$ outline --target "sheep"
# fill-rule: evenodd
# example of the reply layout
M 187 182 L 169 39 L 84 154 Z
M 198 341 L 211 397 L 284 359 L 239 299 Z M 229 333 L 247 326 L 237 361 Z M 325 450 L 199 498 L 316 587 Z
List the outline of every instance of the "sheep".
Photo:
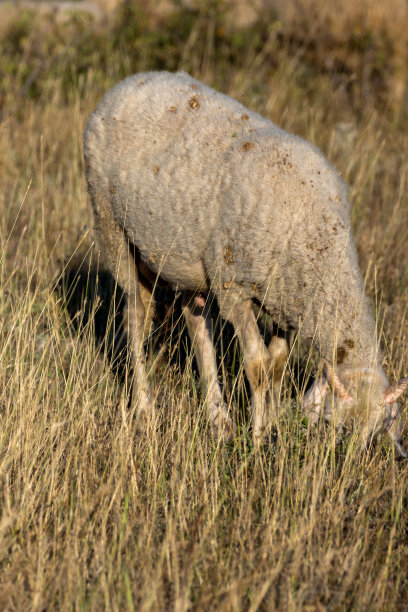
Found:
M 334 415 L 339 428 L 356 413 L 362 421 L 362 441 L 366 446 L 380 430 L 387 430 L 401 455 L 407 456 L 400 443 L 401 427 L 397 400 L 408 385 L 408 377 L 390 387 L 381 365 L 381 354 L 376 341 L 375 323 L 364 288 L 351 228 L 347 185 L 317 147 L 297 136 L 288 133 L 236 101 L 195 80 L 186 73 L 151 72 L 132 75 L 108 91 L 87 122 L 84 137 L 84 154 L 87 182 L 93 208 L 96 239 L 108 266 L 127 295 L 129 335 L 134 371 L 133 407 L 137 408 L 141 430 L 148 427 L 154 407 L 142 348 L 152 310 L 152 285 L 156 278 L 183 292 L 183 311 L 198 363 L 210 423 L 228 438 L 234 435 L 235 427 L 224 402 L 218 380 L 206 295 L 211 291 L 216 297 L 222 317 L 232 323 L 240 343 L 246 375 L 250 384 L 254 440 L 259 442 L 272 419 L 289 350 L 285 340 L 276 336 L 266 348 L 258 328 L 252 303 L 259 304 L 282 330 L 295 330 L 320 351 L 324 371 L 305 396 L 303 405 L 312 422 L 319 419 L 322 411 L 327 421 Z

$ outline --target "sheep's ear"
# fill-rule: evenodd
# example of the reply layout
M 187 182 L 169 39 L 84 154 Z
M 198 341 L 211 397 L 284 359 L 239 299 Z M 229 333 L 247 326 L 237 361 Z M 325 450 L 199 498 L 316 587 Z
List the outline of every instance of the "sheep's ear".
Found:
M 394 404 L 391 416 L 388 423 L 386 427 L 387 432 L 391 439 L 396 449 L 399 456 L 407 460 L 408 455 L 401 443 L 402 431 L 401 423 L 399 417 L 398 419 L 399 413 L 398 405 Z M 367 443 L 371 438 L 370 430 L 366 431 L 366 435 L 362 437 L 364 438 L 365 442 L 364 446 L 367 448 Z
M 402 432 L 402 428 L 398 403 L 394 402 L 391 407 L 391 417 L 387 427 L 387 431 L 395 446 L 400 456 L 404 458 L 408 458 L 408 455 L 403 447 L 401 443 Z
M 388 433 L 390 436 L 400 456 L 404 458 L 408 458 L 408 455 L 401 443 L 398 429 L 399 428 L 395 429 L 393 427 L 389 428 Z
M 321 412 L 325 402 L 326 396 L 329 390 L 329 383 L 325 377 L 321 377 L 315 381 L 309 391 L 304 395 L 302 406 L 310 421 L 316 424 L 318 421 Z
M 398 399 L 407 388 L 408 386 L 408 377 L 407 377 L 400 380 L 395 384 L 391 386 L 385 391 L 383 396 L 383 400 L 382 400 L 384 404 L 392 404 L 398 400 Z

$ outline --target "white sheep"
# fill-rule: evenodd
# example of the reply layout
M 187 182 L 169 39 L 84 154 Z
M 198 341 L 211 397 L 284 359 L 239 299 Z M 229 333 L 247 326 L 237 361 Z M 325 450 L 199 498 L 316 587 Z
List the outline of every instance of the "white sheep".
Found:
M 251 392 L 254 438 L 259 440 L 269 422 L 288 352 L 286 342 L 274 337 L 268 351 L 260 335 L 252 306 L 256 301 L 282 329 L 294 329 L 317 347 L 323 359 L 323 374 L 305 397 L 304 408 L 315 421 L 323 408 L 327 419 L 331 418 L 331 404 L 338 423 L 358 411 L 363 424 L 362 438 L 365 444 L 382 428 L 387 429 L 401 454 L 399 412 L 396 400 L 408 385 L 408 377 L 391 388 L 383 371 L 376 339 L 375 324 L 364 289 L 350 224 L 350 210 L 346 186 L 339 175 L 315 146 L 281 129 L 234 100 L 207 87 L 184 73 L 150 72 L 129 77 L 107 93 L 89 118 L 83 138 L 87 180 L 93 207 L 96 237 L 108 265 L 127 295 L 130 344 L 132 349 L 135 380 L 132 402 L 139 407 L 139 419 L 149 421 L 153 406 L 142 350 L 147 310 L 151 311 L 151 284 L 156 277 L 185 292 L 183 309 L 200 370 L 210 421 L 230 436 L 234 428 L 220 391 L 205 296 L 209 290 L 216 296 L 222 316 L 233 324 L 239 339 Z

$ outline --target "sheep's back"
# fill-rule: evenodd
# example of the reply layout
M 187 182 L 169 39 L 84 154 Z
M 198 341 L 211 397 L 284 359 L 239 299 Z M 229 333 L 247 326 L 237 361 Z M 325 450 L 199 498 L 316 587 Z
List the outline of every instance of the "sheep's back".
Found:
M 300 256 L 296 267 L 303 266 L 305 259 L 302 253 L 303 233 L 311 233 L 327 214 L 344 219 L 348 223 L 348 204 L 344 186 L 330 165 L 313 145 L 285 132 L 234 100 L 209 88 L 183 73 L 145 73 L 128 78 L 108 92 L 89 119 L 85 134 L 85 153 L 89 186 L 105 196 L 119 223 L 151 269 L 173 284 L 192 289 L 203 284 L 207 274 L 214 276 L 216 271 L 243 284 L 262 286 L 267 283 L 273 269 L 277 274 L 277 262 L 294 269 L 293 256 Z

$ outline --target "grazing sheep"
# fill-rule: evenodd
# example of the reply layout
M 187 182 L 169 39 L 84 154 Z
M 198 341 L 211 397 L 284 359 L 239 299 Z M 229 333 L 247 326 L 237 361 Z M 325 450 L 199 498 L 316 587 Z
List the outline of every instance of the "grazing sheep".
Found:
M 350 225 L 350 209 L 345 182 L 314 145 L 286 132 L 230 98 L 215 91 L 183 73 L 140 73 L 125 80 L 108 92 L 88 120 L 84 138 L 86 174 L 93 207 L 97 240 L 107 263 L 127 295 L 129 330 L 135 377 L 133 404 L 138 406 L 142 425 L 154 408 L 147 379 L 142 345 L 152 307 L 151 286 L 157 278 L 184 292 L 183 309 L 196 354 L 206 398 L 209 420 L 230 436 L 235 429 L 223 401 L 218 379 L 205 295 L 210 289 L 218 300 L 221 316 L 233 324 L 239 339 L 251 392 L 254 438 L 259 439 L 270 420 L 270 412 L 278 392 L 288 351 L 286 341 L 275 337 L 267 349 L 260 335 L 252 305 L 257 302 L 282 329 L 294 329 L 318 348 L 323 360 L 323 374 L 305 397 L 304 408 L 315 421 L 324 407 L 325 418 L 330 419 L 332 406 L 338 425 L 358 412 L 363 424 L 362 438 L 365 443 L 382 428 L 387 430 L 403 455 L 397 399 L 408 385 L 408 377 L 391 388 L 383 371 L 376 339 L 375 324 L 364 288 Z

